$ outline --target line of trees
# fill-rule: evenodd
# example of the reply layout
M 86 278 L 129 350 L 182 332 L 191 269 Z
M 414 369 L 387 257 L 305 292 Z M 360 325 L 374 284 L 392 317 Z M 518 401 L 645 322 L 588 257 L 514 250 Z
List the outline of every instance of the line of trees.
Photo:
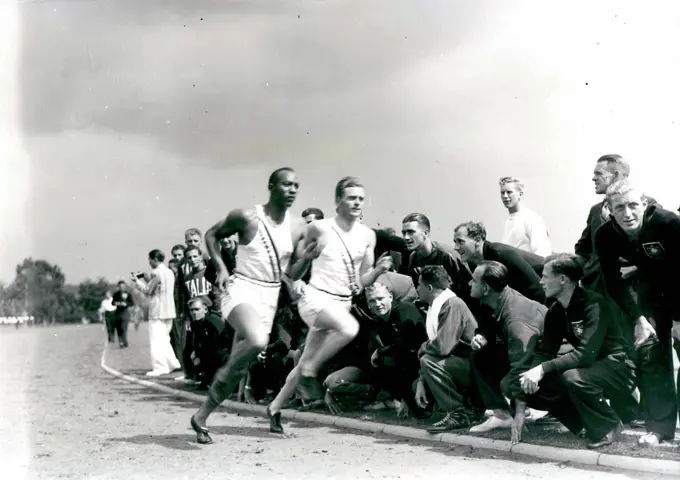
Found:
M 79 323 L 85 320 L 92 322 L 98 321 L 98 312 L 101 302 L 107 291 L 114 291 L 114 286 L 101 277 L 96 280 L 87 279 L 77 285 L 66 284 L 64 275 L 59 266 L 46 261 L 27 258 L 16 267 L 16 277 L 10 285 L 0 285 L 0 317 L 7 317 L 28 315 L 35 317 L 35 323 L 49 324 L 66 323 Z

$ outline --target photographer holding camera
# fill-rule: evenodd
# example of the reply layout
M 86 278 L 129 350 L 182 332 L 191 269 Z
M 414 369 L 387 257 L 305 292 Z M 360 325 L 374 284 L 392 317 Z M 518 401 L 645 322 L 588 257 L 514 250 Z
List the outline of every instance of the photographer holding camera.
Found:
M 149 299 L 149 333 L 152 370 L 145 375 L 149 376 L 160 376 L 181 368 L 170 343 L 170 332 L 176 313 L 174 297 L 175 274 L 164 264 L 165 256 L 159 249 L 154 249 L 149 254 L 148 261 L 153 270 L 147 283 L 144 279 L 144 274 L 132 274 L 132 278 L 136 288 L 145 294 Z

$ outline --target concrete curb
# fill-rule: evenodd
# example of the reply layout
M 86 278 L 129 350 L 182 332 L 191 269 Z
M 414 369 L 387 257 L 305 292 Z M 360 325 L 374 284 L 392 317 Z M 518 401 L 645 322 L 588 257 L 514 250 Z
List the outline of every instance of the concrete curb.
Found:
M 491 450 L 514 454 L 520 454 L 547 460 L 562 462 L 566 461 L 591 466 L 602 466 L 642 472 L 675 475 L 680 474 L 680 462 L 676 461 L 605 454 L 587 450 L 579 450 L 521 443 L 513 446 L 510 442 L 480 437 L 447 433 L 441 434 L 430 434 L 422 429 L 381 423 L 315 413 L 284 410 L 281 418 L 299 421 L 315 423 L 372 433 L 380 433 L 408 439 Z M 205 400 L 204 396 L 176 389 L 124 374 L 106 365 L 106 355 L 107 349 L 105 345 L 100 362 L 101 368 L 114 377 L 164 393 L 201 403 Z M 220 408 L 266 416 L 266 407 L 259 405 L 252 405 L 226 400 Z

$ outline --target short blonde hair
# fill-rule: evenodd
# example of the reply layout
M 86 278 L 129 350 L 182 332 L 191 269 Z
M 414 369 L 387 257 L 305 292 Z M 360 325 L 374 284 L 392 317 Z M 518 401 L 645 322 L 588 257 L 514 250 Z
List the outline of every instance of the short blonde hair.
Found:
M 524 185 L 522 181 L 518 178 L 514 177 L 502 177 L 499 181 L 499 185 L 501 188 L 506 185 L 509 184 L 515 184 L 517 188 L 517 190 L 521 193 L 523 193 L 524 189 Z
M 365 288 L 365 292 L 366 296 L 376 293 L 378 290 L 383 289 L 392 296 L 392 293 L 389 288 L 385 285 L 379 282 L 375 282 L 369 286 Z
M 607 188 L 606 195 L 606 199 L 607 203 L 611 208 L 613 199 L 619 196 L 626 195 L 632 192 L 636 192 L 640 194 L 640 199 L 643 200 L 645 199 L 644 191 L 629 181 L 625 179 L 613 183 Z
M 202 238 L 202 233 L 200 229 L 196 228 L 190 228 L 185 231 L 185 239 L 187 239 L 191 236 L 198 236 Z

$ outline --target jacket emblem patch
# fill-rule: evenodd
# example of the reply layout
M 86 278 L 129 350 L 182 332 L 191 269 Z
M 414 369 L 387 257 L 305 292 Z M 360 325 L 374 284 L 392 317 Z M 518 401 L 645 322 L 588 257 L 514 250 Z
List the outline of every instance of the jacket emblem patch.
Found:
M 579 339 L 582 337 L 584 329 L 583 325 L 584 321 L 582 320 L 577 322 L 572 322 L 572 329 L 575 336 Z
M 652 259 L 659 259 L 663 258 L 665 252 L 663 247 L 660 242 L 649 242 L 642 245 L 644 251 L 647 256 Z

